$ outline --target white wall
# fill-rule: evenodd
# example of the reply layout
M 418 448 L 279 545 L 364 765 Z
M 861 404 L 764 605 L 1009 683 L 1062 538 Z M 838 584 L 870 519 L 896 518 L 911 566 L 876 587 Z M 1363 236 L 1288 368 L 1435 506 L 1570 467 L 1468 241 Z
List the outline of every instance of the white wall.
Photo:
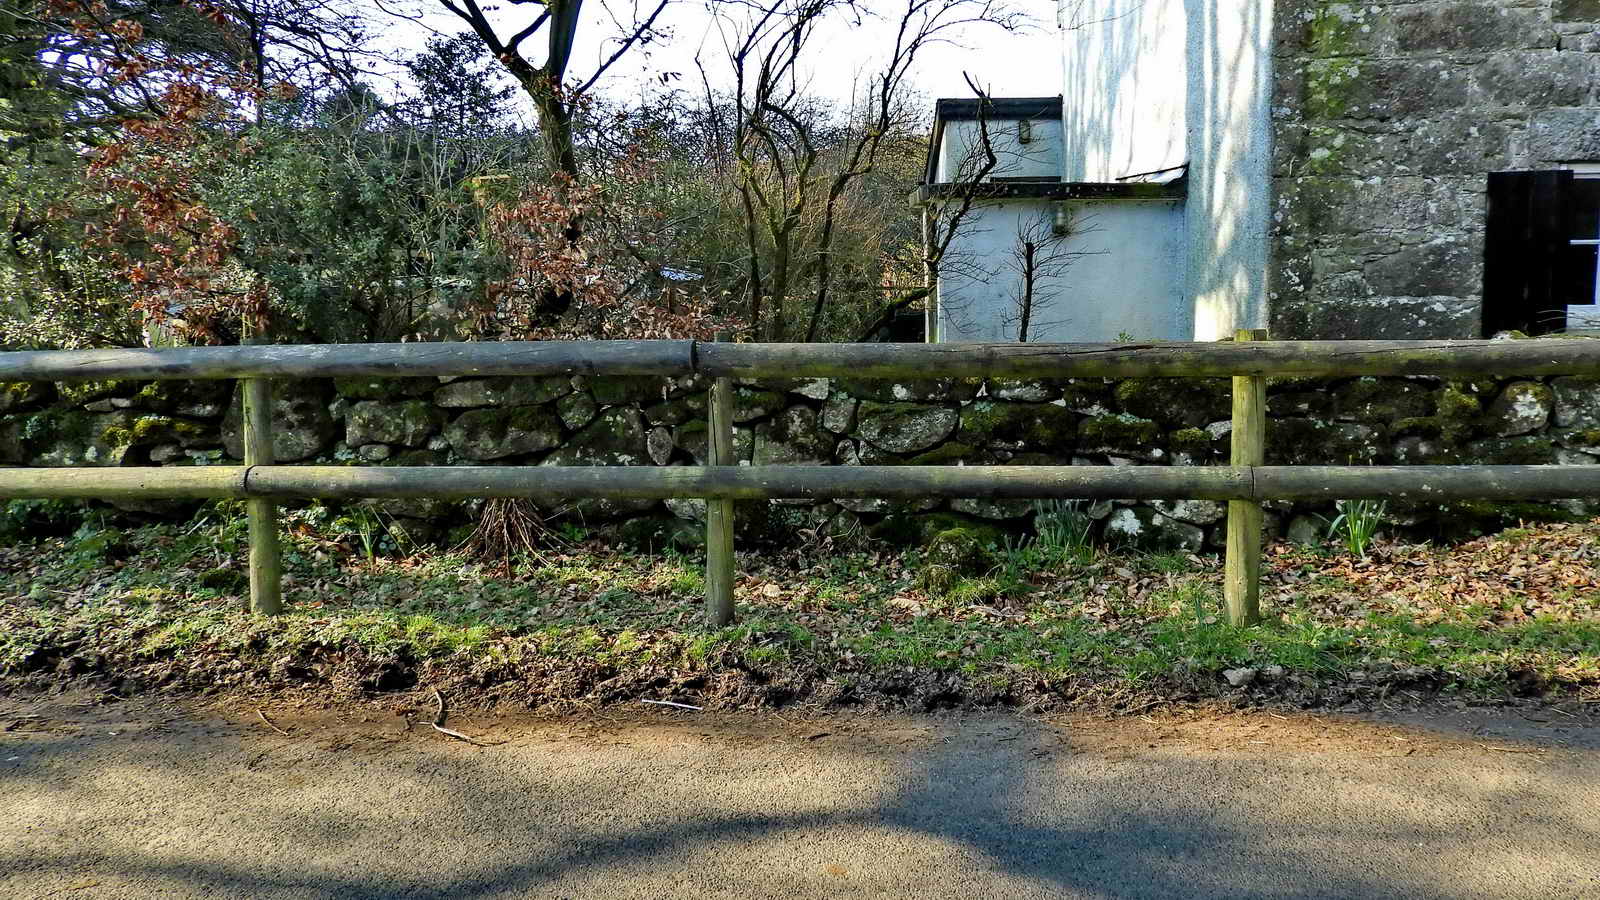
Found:
M 1125 335 L 1144 340 L 1187 340 L 1193 329 L 1190 306 L 1185 302 L 1183 260 L 1184 205 L 1178 200 L 1069 201 L 1068 205 L 1075 234 L 1067 238 L 1070 248 L 1093 254 L 1077 259 L 1060 278 L 1041 286 L 1040 293 L 1054 293 L 1048 308 L 1037 311 L 1030 341 L 1114 341 Z M 1018 275 L 1005 266 L 1021 225 L 1054 211 L 1054 202 L 1014 200 L 975 208 L 967 226 L 954 240 L 939 285 L 939 341 L 1016 341 L 1015 315 Z
M 1124 176 L 1180 165 L 1187 160 L 1186 126 L 1187 100 L 1186 10 L 1184 0 L 1058 0 L 1063 6 L 1063 60 L 1064 180 L 1108 182 Z
M 1003 119 L 989 120 L 987 124 L 991 146 L 996 154 L 997 162 L 989 177 L 1060 177 L 1062 169 L 1061 149 L 1063 123 L 1052 118 L 1030 120 L 1031 140 L 1025 144 L 1019 141 L 1019 121 Z M 969 159 L 975 159 L 977 167 L 983 165 L 982 151 L 979 145 L 978 123 L 974 120 L 952 120 L 945 123 L 938 161 L 937 181 L 944 183 L 969 180 L 972 169 L 962 170 Z
M 1063 12 L 1065 178 L 1099 182 L 1188 162 L 1190 166 L 1183 254 L 1194 339 L 1209 340 L 1230 334 L 1235 327 L 1262 327 L 1267 320 L 1266 281 L 1270 211 L 1270 44 L 1273 3 L 1269 0 L 1060 0 Z

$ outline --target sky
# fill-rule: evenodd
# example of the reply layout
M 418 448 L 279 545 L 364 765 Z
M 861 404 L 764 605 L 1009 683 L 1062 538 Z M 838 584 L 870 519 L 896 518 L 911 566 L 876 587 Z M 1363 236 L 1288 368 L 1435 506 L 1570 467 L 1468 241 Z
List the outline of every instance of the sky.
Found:
M 993 25 L 972 26 L 954 36 L 957 43 L 931 46 L 924 51 L 912 76 L 912 90 L 932 98 L 973 96 L 962 75 L 967 71 L 994 96 L 1051 96 L 1061 92 L 1060 36 L 1055 26 L 1053 0 L 1019 0 L 1015 7 L 1035 19 L 1034 27 L 1021 33 L 1008 33 Z M 697 53 L 706 60 L 716 87 L 722 40 L 703 0 L 674 0 L 658 21 L 670 25 L 669 40 L 642 53 L 631 52 L 612 68 L 596 90 L 615 99 L 637 98 L 645 85 L 660 84 L 662 75 L 679 74 L 676 84 L 698 91 Z M 868 19 L 859 27 L 838 26 L 817 34 L 809 85 L 816 94 L 842 100 L 882 63 L 894 28 L 882 19 Z M 415 22 L 377 14 L 374 21 L 384 27 L 381 43 L 398 59 L 422 47 L 430 31 L 453 34 L 466 29 L 463 23 L 435 0 L 403 0 L 384 5 L 416 15 Z M 611 50 L 602 39 L 617 32 L 598 0 L 588 0 L 570 75 L 584 79 Z M 517 22 L 528 22 L 532 4 L 513 6 L 502 2 L 498 15 L 503 35 L 515 32 Z M 891 13 L 900 5 L 892 0 L 863 0 L 866 9 Z M 542 51 L 541 35 L 529 40 L 525 51 L 538 63 L 534 50 Z M 631 14 L 630 0 L 612 0 L 619 15 Z

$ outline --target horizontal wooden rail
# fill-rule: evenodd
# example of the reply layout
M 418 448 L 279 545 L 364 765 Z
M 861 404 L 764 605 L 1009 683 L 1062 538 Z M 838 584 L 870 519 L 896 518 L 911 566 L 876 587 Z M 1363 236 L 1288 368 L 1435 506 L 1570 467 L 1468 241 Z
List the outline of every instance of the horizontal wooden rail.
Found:
M 511 497 L 563 499 L 704 499 L 851 498 L 915 499 L 937 497 L 1112 499 L 1307 500 L 1382 498 L 1424 501 L 1462 499 L 1555 499 L 1600 497 L 1600 466 L 1405 466 L 1397 467 L 1263 466 L 1259 467 L 969 466 L 558 467 L 515 466 L 445 467 L 239 466 L 231 467 L 103 468 L 0 468 L 0 497 L 21 499 L 58 498 L 129 499 L 235 497 L 358 499 Z
M 508 342 L 250 346 L 0 353 L 0 381 L 147 380 L 359 376 L 394 377 L 575 374 L 740 377 L 839 377 L 901 379 L 940 377 L 1133 377 L 1438 375 L 1442 376 L 1600 374 L 1600 339 L 1539 339 L 1494 341 L 1297 341 L 1128 343 L 748 344 L 683 341 Z
M 376 344 L 263 345 L 149 349 L 0 352 L 0 381 L 58 381 L 124 379 L 153 380 L 223 379 L 261 377 L 294 378 L 364 376 L 393 377 L 589 374 L 608 375 L 692 375 L 694 341 L 427 342 Z

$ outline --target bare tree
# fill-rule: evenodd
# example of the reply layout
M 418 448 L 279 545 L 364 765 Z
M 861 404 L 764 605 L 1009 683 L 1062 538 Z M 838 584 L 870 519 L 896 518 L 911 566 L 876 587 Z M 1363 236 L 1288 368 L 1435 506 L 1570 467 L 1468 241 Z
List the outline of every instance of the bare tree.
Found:
M 1003 324 L 1016 328 L 1016 341 L 1026 342 L 1040 329 L 1062 324 L 1063 320 L 1044 318 L 1051 314 L 1062 289 L 1060 281 L 1077 261 L 1098 252 L 1073 249 L 1081 245 L 1071 239 L 1095 231 L 1094 227 L 1078 222 L 1063 209 L 1054 213 L 1045 212 L 1019 222 L 1014 243 L 1002 270 L 1011 282 L 1010 291 L 1011 307 L 1001 316 Z
M 779 340 L 790 335 L 790 303 L 802 282 L 811 289 L 802 334 L 807 341 L 816 339 L 835 292 L 835 237 L 850 191 L 877 166 L 887 146 L 914 133 L 919 117 L 907 101 L 908 75 L 922 50 L 950 39 L 958 29 L 981 22 L 1016 28 L 1020 17 L 994 0 L 904 0 L 891 20 L 895 31 L 882 69 L 873 76 L 844 124 L 822 115 L 798 74 L 822 22 L 853 19 L 858 23 L 870 14 L 855 0 L 763 0 L 759 4 L 734 7 L 723 15 L 725 46 L 734 81 L 736 182 L 744 218 L 749 270 L 746 282 L 752 332 Z
M 937 304 L 944 302 L 937 291 L 940 277 L 963 274 L 977 281 L 989 281 L 997 273 L 984 262 L 956 249 L 955 239 L 958 235 L 971 236 L 978 232 L 972 214 L 977 206 L 992 195 L 991 175 L 1003 167 L 1003 154 L 995 145 L 988 116 L 992 99 L 970 74 L 964 74 L 965 80 L 977 98 L 974 139 L 954 165 L 948 183 L 923 185 L 924 196 L 921 205 L 921 239 L 918 265 L 922 278 L 921 286 L 896 292 L 886 300 L 880 312 L 858 335 L 857 341 L 870 340 L 887 328 L 900 312 L 921 303 L 929 304 L 930 328 L 935 327 L 938 314 Z M 950 308 L 947 314 L 960 315 L 959 308 Z
M 622 0 L 597 0 L 617 31 L 609 52 L 588 74 L 573 78 L 569 73 L 586 0 L 509 0 L 511 9 L 534 8 L 510 27 L 498 27 L 490 16 L 499 4 L 484 5 L 475 0 L 435 0 L 466 23 L 527 94 L 537 109 L 540 130 L 554 168 L 576 180 L 580 174 L 573 120 L 590 90 L 608 70 L 630 51 L 657 38 L 657 22 L 671 0 L 646 0 L 645 5 L 634 4 L 624 11 Z M 536 63 L 524 51 L 528 40 L 542 33 L 545 45 L 542 61 Z

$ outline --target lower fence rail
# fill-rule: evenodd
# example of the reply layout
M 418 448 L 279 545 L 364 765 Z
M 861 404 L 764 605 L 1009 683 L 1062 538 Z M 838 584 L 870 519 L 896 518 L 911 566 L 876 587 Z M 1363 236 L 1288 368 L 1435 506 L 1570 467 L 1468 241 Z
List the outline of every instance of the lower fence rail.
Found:
M 1488 466 L 1246 466 L 1185 467 L 1053 466 L 862 466 L 542 467 L 535 466 L 411 467 L 273 466 L 129 468 L 0 468 L 0 497 L 19 499 L 201 499 L 205 498 L 358 499 L 503 497 L 553 500 L 694 498 L 722 500 L 867 498 L 1112 499 L 1296 500 L 1389 499 L 1427 502 L 1466 499 L 1550 500 L 1600 497 L 1600 466 L 1512 465 Z

